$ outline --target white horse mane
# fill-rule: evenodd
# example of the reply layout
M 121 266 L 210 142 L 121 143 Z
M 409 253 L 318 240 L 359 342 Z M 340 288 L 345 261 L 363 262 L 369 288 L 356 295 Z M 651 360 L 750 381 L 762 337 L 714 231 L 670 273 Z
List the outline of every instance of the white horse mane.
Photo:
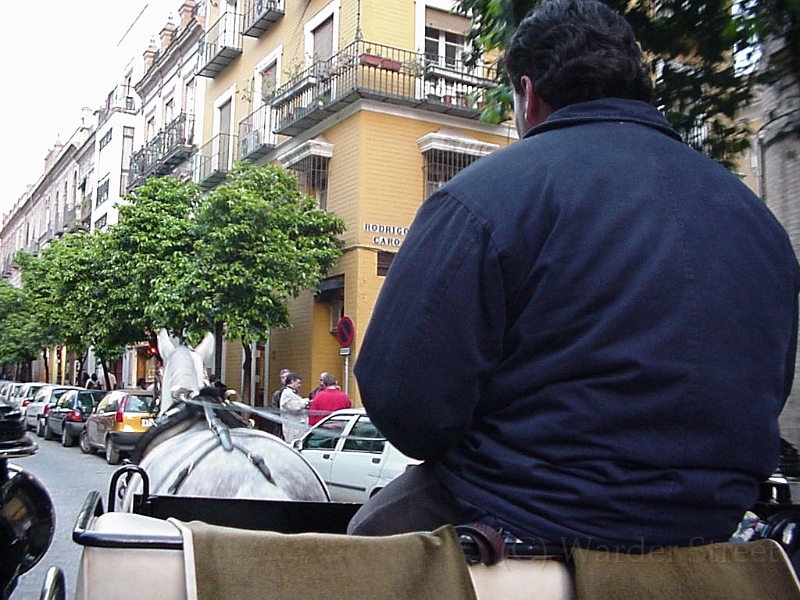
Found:
M 175 343 L 166 330 L 161 328 L 158 333 L 158 344 L 159 352 L 164 362 L 164 370 L 161 389 L 161 401 L 159 414 L 163 414 L 173 403 L 173 391 L 180 389 L 196 392 L 208 383 L 203 362 L 212 359 L 214 348 L 214 335 L 208 332 L 203 340 L 194 348 L 184 343 Z

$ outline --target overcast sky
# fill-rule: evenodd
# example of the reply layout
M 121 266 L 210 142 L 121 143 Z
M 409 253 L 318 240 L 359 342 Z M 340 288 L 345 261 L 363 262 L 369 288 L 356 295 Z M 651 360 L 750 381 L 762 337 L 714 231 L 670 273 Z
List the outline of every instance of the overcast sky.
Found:
M 7 213 L 29 185 L 35 183 L 43 173 L 44 157 L 59 137 L 64 143 L 79 125 L 82 107 L 98 108 L 111 90 L 121 81 L 123 69 L 132 57 L 140 58 L 150 38 L 158 35 L 170 12 L 176 16 L 182 0 L 19 0 L 3 2 L 0 24 L 0 77 L 4 88 L 0 97 L 0 212 Z

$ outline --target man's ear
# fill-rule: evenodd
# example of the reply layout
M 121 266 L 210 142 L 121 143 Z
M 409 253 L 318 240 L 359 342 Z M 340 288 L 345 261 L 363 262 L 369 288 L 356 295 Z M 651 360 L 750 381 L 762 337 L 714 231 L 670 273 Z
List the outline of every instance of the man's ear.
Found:
M 523 100 L 524 104 L 523 111 L 523 115 L 529 127 L 533 127 L 541 123 L 553 112 L 549 105 L 541 99 L 537 92 L 534 81 L 527 75 L 521 76 L 521 83 L 523 90 Z

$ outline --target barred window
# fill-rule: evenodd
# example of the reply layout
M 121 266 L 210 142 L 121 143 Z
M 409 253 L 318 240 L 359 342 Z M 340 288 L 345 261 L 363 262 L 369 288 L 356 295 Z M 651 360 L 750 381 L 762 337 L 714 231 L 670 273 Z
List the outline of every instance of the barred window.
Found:
M 288 167 L 298 177 L 300 190 L 316 199 L 318 207 L 323 210 L 327 210 L 328 165 L 329 158 L 326 156 L 314 155 L 313 154 L 305 157 Z
M 437 149 L 425 152 L 425 162 L 423 167 L 425 184 L 425 197 L 428 197 L 442 185 L 448 181 L 460 171 L 471 164 L 480 157 L 476 156 L 464 154 L 457 152 Z

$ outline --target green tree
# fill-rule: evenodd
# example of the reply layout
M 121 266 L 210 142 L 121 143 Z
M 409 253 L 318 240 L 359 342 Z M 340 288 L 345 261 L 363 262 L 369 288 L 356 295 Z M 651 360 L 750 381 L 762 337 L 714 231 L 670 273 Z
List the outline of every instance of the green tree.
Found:
M 742 57 L 766 36 L 781 35 L 793 41 L 794 62 L 787 62 L 788 72 L 797 73 L 797 28 L 799 0 L 664 0 L 657 3 L 646 1 L 606 0 L 607 4 L 619 11 L 629 20 L 646 54 L 650 58 L 656 84 L 654 104 L 662 108 L 673 127 L 691 144 L 731 168 L 736 157 L 749 143 L 749 132 L 744 124 L 736 122 L 736 112 L 751 100 L 755 83 L 764 79 L 753 69 L 735 68 L 733 57 L 737 50 Z M 458 12 L 473 16 L 474 26 L 469 35 L 473 47 L 469 59 L 473 63 L 488 52 L 502 49 L 525 14 L 542 0 L 458 0 Z M 482 118 L 498 123 L 509 114 L 512 98 L 511 88 L 507 79 L 487 95 L 487 105 Z M 707 137 L 693 135 L 700 124 L 707 124 Z
M 30 364 L 38 355 L 45 342 L 38 336 L 38 323 L 35 315 L 30 309 L 28 299 L 24 291 L 11 285 L 5 281 L 0 281 L 0 365 L 4 369 L 10 366 L 14 368 L 13 379 L 30 379 Z
M 89 347 L 93 347 L 96 355 L 102 363 L 107 380 L 108 362 L 121 356 L 133 335 L 129 326 L 128 303 L 114 295 L 116 281 L 106 256 L 105 242 L 107 235 L 98 233 L 92 234 L 77 232 L 52 241 L 37 256 L 21 255 L 16 259 L 22 270 L 23 286 L 30 299 L 43 335 L 43 347 L 51 347 L 62 343 L 81 357 L 81 370 Z
M 228 181 L 214 190 L 197 210 L 196 263 L 195 273 L 203 275 L 194 282 L 202 297 L 197 313 L 203 312 L 209 321 L 225 324 L 225 339 L 242 341 L 245 354 L 243 395 L 247 397 L 250 391 L 250 343 L 268 338 L 271 328 L 289 326 L 289 302 L 304 290 L 315 288 L 341 255 L 342 242 L 337 236 L 344 231 L 344 220 L 317 208 L 316 202 L 298 189 L 297 179 L 282 168 L 271 164 L 261 168 L 242 161 L 236 164 Z
M 14 261 L 21 268 L 21 279 L 31 317 L 31 325 L 35 330 L 35 334 L 30 343 L 36 343 L 44 360 L 44 381 L 50 381 L 49 364 L 47 357 L 47 349 L 61 342 L 60 318 L 58 312 L 60 301 L 59 292 L 53 284 L 51 273 L 48 268 L 48 263 L 42 256 L 38 256 L 22 251 L 15 253 Z
M 119 222 L 111 227 L 105 247 L 115 285 L 110 292 L 121 306 L 127 304 L 128 310 L 125 316 L 138 334 L 138 338 L 128 342 L 140 341 L 159 328 L 164 327 L 180 334 L 188 327 L 196 325 L 196 317 L 187 308 L 195 305 L 195 288 L 186 281 L 194 281 L 193 264 L 193 214 L 201 198 L 200 190 L 195 184 L 168 177 L 150 179 L 127 198 L 128 203 L 119 207 Z

